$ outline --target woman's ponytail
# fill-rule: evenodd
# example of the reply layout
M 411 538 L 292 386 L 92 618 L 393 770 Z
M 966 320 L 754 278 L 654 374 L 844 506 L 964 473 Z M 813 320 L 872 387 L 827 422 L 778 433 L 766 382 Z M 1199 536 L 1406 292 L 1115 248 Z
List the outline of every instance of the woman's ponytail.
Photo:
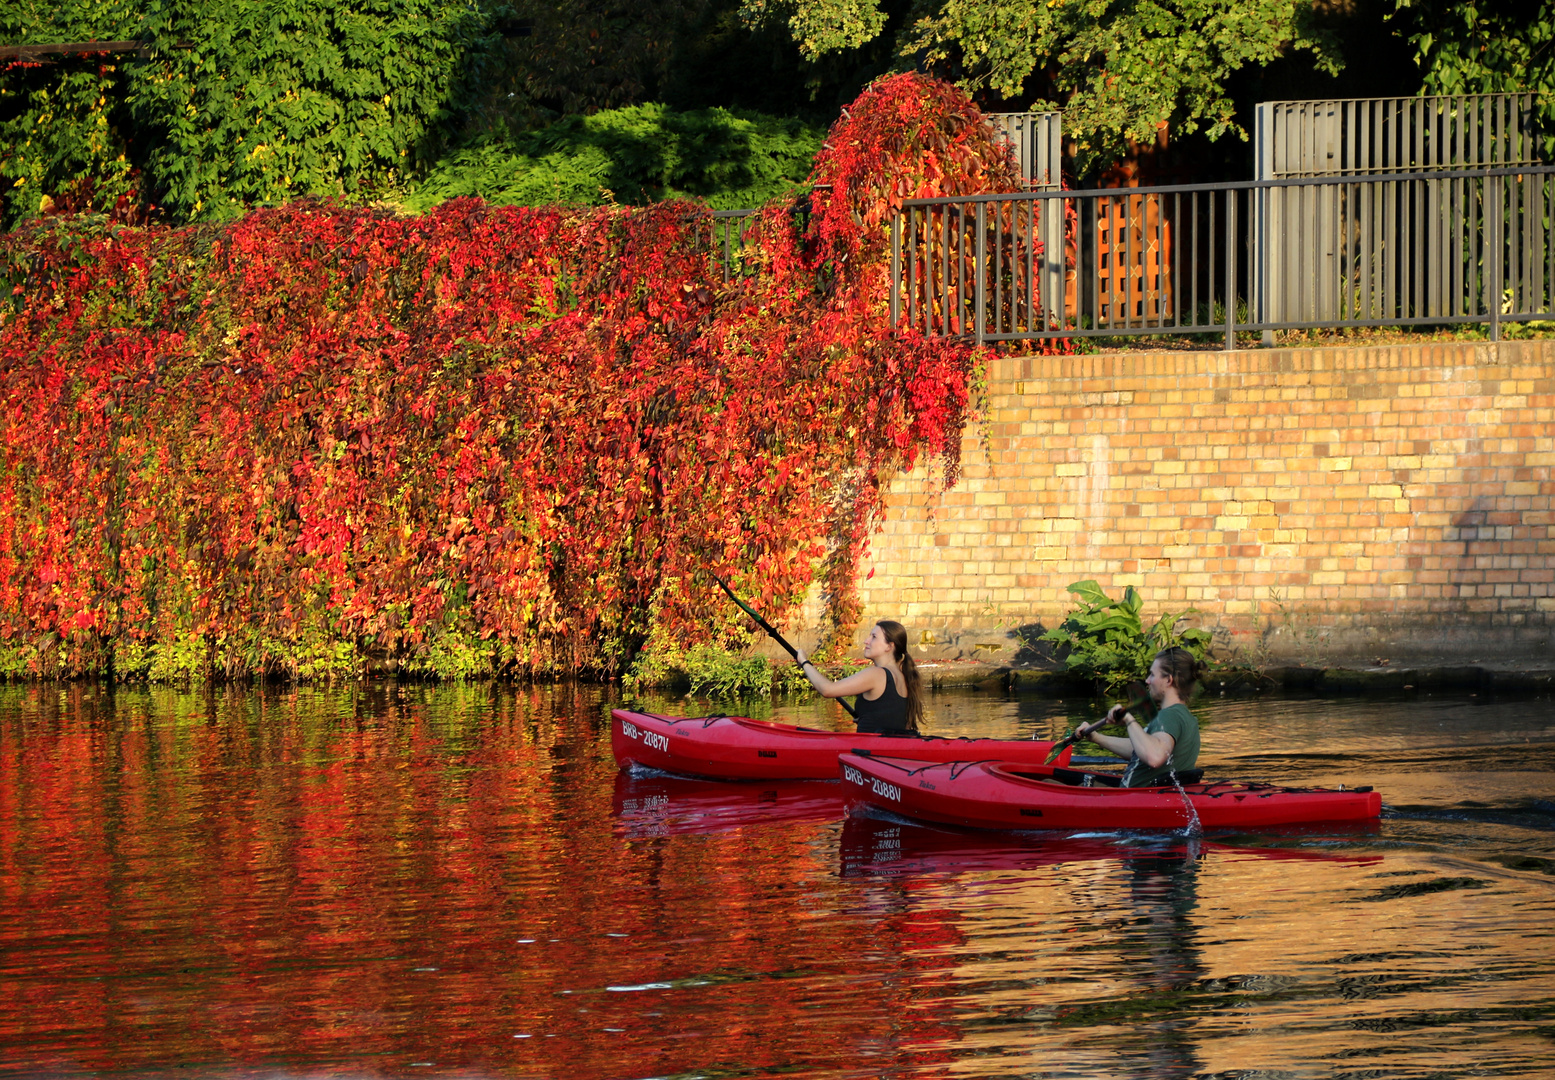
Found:
M 917 666 L 908 650 L 906 629 L 901 623 L 885 620 L 877 623 L 893 649 L 893 654 L 902 673 L 903 681 L 902 693 L 907 703 L 907 728 L 914 732 L 919 732 L 923 715 L 920 677 Z

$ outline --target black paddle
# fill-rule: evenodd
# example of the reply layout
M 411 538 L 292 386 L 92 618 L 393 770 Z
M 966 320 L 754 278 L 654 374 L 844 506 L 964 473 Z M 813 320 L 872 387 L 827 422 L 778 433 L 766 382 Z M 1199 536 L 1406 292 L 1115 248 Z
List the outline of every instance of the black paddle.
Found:
M 1127 685 L 1127 691 L 1134 700 L 1125 708 L 1127 712 L 1143 711 L 1151 702 L 1148 692 L 1142 683 L 1133 682 Z M 1050 764 L 1067 748 L 1090 736 L 1079 736 L 1078 727 L 1055 743 L 1052 749 L 1044 764 Z
M 712 574 L 713 578 L 734 603 L 748 615 L 797 661 L 798 657 L 797 649 L 791 644 L 768 622 L 754 609 L 742 601 L 718 575 Z M 856 716 L 855 710 L 844 700 L 839 697 L 838 701 L 850 716 Z

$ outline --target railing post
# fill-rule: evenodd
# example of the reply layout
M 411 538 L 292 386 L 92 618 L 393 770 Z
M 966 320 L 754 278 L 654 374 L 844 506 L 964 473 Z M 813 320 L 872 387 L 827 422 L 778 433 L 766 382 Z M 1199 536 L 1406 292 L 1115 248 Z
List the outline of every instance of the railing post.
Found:
M 983 344 L 986 325 L 986 304 L 987 280 L 985 223 L 986 203 L 979 201 L 976 205 L 975 221 L 976 239 L 974 271 L 975 275 L 974 290 L 974 299 L 975 311 L 974 320 L 976 345 Z
M 1504 226 L 1502 220 L 1503 200 L 1502 177 L 1493 175 L 1486 178 L 1486 192 L 1490 213 L 1483 250 L 1490 263 L 1487 273 L 1489 292 L 1490 341 L 1497 343 L 1500 339 L 1500 312 L 1503 288 L 1502 275 L 1502 263 L 1505 250 Z
M 889 306 L 890 327 L 894 330 L 899 326 L 901 307 L 901 245 L 902 241 L 901 212 L 893 216 L 891 224 L 891 288 Z
M 1236 282 L 1237 193 L 1235 188 L 1227 188 L 1226 226 L 1227 232 L 1225 257 L 1226 273 L 1225 303 L 1226 333 L 1226 351 L 1235 351 L 1235 316 Z

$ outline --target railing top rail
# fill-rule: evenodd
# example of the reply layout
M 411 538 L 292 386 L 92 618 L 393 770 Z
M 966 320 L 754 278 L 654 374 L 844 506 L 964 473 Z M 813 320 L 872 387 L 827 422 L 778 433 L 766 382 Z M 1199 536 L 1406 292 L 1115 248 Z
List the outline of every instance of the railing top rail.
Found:
M 1533 91 L 1511 91 L 1505 92 L 1478 94 L 1459 94 L 1399 95 L 1359 98 L 1284 99 L 1259 102 L 1260 105 L 1288 106 L 1293 105 L 1324 105 L 1381 102 L 1410 102 L 1419 101 L 1428 102 L 1523 98 L 1541 99 L 1549 95 Z
M 1412 180 L 1430 180 L 1435 181 L 1510 176 L 1555 174 L 1555 164 L 1487 169 L 1445 170 L 1424 170 L 1401 173 L 1355 175 L 1333 174 L 1254 181 L 1241 181 L 1173 186 L 1029 191 L 976 195 L 910 199 L 902 202 L 904 208 L 935 205 L 1064 198 L 1094 198 L 1236 190 L 1252 190 L 1302 186 L 1371 184 Z
M 711 216 L 715 218 L 731 218 L 751 216 L 756 214 L 760 211 L 755 208 L 743 208 L 741 209 L 715 210 Z

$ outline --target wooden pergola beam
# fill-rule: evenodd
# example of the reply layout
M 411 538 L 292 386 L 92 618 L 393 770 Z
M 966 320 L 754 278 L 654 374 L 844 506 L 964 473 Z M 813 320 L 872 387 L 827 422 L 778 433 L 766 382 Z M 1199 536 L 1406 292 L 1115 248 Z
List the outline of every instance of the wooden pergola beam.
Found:
M 103 42 L 90 42 L 0 46 L 0 60 L 14 59 L 35 60 L 54 55 L 74 55 L 104 53 L 122 53 L 133 52 L 145 54 L 149 51 L 149 43 L 138 41 L 107 41 Z

